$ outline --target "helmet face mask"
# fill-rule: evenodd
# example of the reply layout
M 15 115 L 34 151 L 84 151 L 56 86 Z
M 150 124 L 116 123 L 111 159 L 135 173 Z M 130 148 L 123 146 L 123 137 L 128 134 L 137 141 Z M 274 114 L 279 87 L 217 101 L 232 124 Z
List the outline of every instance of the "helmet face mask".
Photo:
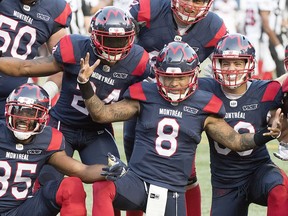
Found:
M 131 19 L 126 15 L 124 11 L 115 7 L 109 6 L 101 9 L 93 16 L 90 26 L 92 46 L 96 55 L 103 59 L 107 60 L 109 62 L 115 62 L 120 60 L 126 57 L 131 49 L 134 42 L 135 36 L 134 24 Z
M 171 8 L 174 14 L 178 20 L 187 25 L 190 25 L 195 23 L 199 21 L 205 17 L 209 11 L 210 8 L 214 0 L 193 0 L 192 2 L 187 0 L 171 0 Z
M 245 36 L 238 34 L 231 34 L 220 39 L 216 46 L 215 50 L 212 56 L 212 69 L 214 73 L 214 77 L 221 85 L 231 89 L 237 88 L 248 81 L 251 77 L 255 67 L 255 49 Z
M 17 139 L 21 140 L 25 140 L 31 137 L 32 135 L 37 134 L 42 132 L 47 123 L 48 117 L 48 113 L 50 106 L 49 96 L 45 90 L 41 87 L 37 85 L 31 84 L 25 84 L 13 90 L 7 99 L 5 107 L 6 122 L 7 126 L 14 134 Z
M 162 49 L 156 59 L 156 62 L 154 66 L 155 75 L 159 92 L 162 97 L 166 100 L 172 103 L 177 103 L 182 101 L 194 93 L 198 83 L 199 66 L 199 62 L 198 57 L 195 51 L 187 44 L 183 42 L 177 41 L 179 42 L 172 42 L 170 43 Z

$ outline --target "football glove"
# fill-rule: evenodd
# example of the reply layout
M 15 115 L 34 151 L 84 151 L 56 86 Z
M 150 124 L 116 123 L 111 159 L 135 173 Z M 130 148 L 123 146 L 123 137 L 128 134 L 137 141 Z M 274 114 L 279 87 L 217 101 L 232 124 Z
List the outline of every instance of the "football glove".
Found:
M 106 180 L 112 181 L 116 181 L 119 177 L 120 178 L 127 173 L 128 169 L 127 165 L 118 158 L 113 155 L 110 153 L 107 154 L 108 158 L 108 166 L 103 168 L 102 169 L 101 175 L 104 176 L 105 176 Z
M 275 152 L 273 153 L 275 157 L 276 157 L 281 160 L 286 161 L 288 161 L 288 143 L 286 143 L 280 142 L 278 148 L 278 152 Z

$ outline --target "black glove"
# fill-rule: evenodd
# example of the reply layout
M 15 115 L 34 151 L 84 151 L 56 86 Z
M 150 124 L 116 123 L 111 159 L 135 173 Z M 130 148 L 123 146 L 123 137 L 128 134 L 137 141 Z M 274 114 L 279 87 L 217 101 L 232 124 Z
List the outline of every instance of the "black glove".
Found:
M 103 168 L 102 169 L 101 175 L 104 176 L 105 176 L 106 179 L 111 181 L 115 181 L 119 178 L 126 174 L 126 173 L 128 170 L 128 169 L 127 165 L 118 158 L 113 155 L 110 153 L 107 154 L 108 158 L 108 166 Z

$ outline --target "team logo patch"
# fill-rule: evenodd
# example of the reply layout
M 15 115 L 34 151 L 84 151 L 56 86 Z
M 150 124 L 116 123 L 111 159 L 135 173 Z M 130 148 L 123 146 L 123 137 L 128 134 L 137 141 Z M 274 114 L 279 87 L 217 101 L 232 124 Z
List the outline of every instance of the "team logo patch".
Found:
M 184 106 L 183 109 L 184 112 L 192 113 L 193 114 L 197 114 L 199 110 L 188 106 Z
M 31 8 L 29 8 L 31 7 L 27 5 L 23 5 L 23 9 L 26 11 L 30 11 Z
M 45 21 L 49 21 L 50 19 L 50 17 L 46 15 L 38 13 L 37 14 L 37 18 L 38 18 Z
M 237 107 L 238 104 L 237 101 L 233 100 L 231 101 L 230 102 L 230 107 Z
M 27 150 L 27 154 L 32 155 L 40 155 L 42 152 L 42 150 L 38 149 L 29 149 L 31 150 Z
M 20 151 L 24 149 L 24 148 L 23 144 L 16 144 L 16 150 L 19 150 Z
M 247 111 L 256 110 L 258 108 L 258 104 L 249 104 L 251 105 L 246 105 L 242 107 L 243 111 Z
M 106 65 L 103 65 L 103 68 L 102 68 L 104 72 L 110 72 L 110 66 Z
M 128 76 L 128 74 L 124 73 L 122 73 L 114 72 L 113 75 L 114 78 L 122 79 L 126 79 Z

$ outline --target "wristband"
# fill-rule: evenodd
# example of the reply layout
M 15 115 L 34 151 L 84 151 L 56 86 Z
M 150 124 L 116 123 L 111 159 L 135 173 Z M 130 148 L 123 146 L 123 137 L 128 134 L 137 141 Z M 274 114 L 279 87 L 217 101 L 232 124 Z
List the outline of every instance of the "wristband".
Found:
M 257 146 L 261 146 L 266 144 L 268 142 L 274 139 L 276 139 L 271 136 L 263 136 L 263 133 L 269 133 L 270 131 L 266 128 L 263 129 L 254 134 L 254 141 Z
M 90 82 L 87 82 L 83 84 L 78 82 L 79 87 L 82 94 L 82 98 L 86 100 L 89 99 L 94 96 L 94 91 Z

